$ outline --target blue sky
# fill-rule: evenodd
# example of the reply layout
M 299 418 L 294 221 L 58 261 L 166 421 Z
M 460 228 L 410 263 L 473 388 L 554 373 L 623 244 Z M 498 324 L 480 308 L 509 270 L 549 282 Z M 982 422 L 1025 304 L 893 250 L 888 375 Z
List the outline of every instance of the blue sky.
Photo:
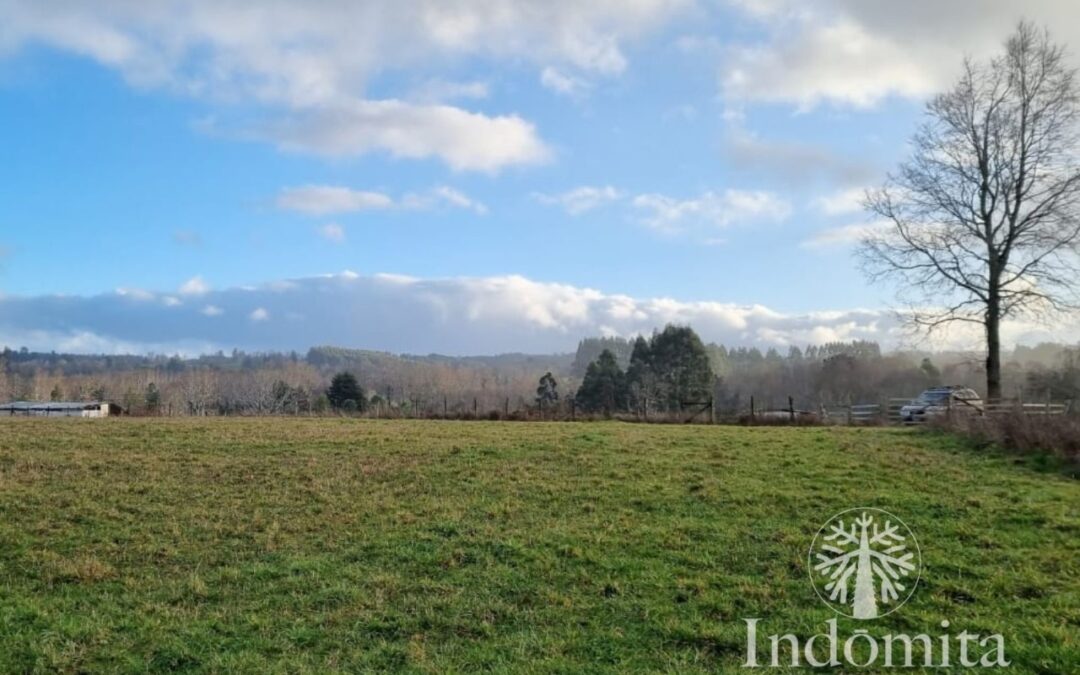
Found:
M 674 319 L 700 325 L 708 340 L 771 345 L 863 337 L 896 340 L 887 309 L 893 289 L 868 286 L 851 259 L 851 244 L 870 223 L 854 201 L 902 158 L 926 97 L 948 85 L 964 54 L 990 54 L 1019 17 L 1008 3 L 985 5 L 976 21 L 960 8 L 915 2 L 902 14 L 888 3 L 652 0 L 577 3 L 494 0 L 488 3 L 166 2 L 151 4 L 0 1 L 0 147 L 0 344 L 88 351 L 302 348 L 320 342 L 403 351 L 475 352 L 566 349 L 589 333 L 633 334 Z M 1043 2 L 1028 7 L 1028 16 L 1055 27 L 1077 24 L 1071 3 Z M 1017 325 L 1010 337 L 1027 342 L 1053 334 L 1052 328 Z M 347 311 L 343 329 L 320 331 L 314 322 L 333 322 Z M 378 331 L 362 318 L 380 306 Z

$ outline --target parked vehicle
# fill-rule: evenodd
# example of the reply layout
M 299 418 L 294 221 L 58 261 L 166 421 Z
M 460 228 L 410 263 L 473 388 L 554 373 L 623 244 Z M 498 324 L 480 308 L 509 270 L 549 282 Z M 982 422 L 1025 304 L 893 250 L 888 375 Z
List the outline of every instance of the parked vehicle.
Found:
M 972 389 L 957 385 L 928 389 L 900 410 L 900 418 L 902 422 L 910 424 L 922 422 L 930 418 L 947 414 L 983 414 L 983 402 L 980 396 Z

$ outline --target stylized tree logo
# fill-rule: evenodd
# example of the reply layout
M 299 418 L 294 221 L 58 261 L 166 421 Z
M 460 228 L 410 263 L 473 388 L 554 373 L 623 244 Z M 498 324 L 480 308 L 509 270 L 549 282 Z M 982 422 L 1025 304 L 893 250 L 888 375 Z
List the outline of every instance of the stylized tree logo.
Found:
M 921 573 L 921 562 L 918 544 L 909 528 L 897 517 L 879 509 L 857 508 L 838 513 L 825 523 L 813 541 L 809 556 L 810 578 L 819 596 L 837 612 L 858 619 L 872 619 L 892 612 L 904 603 L 914 591 Z M 878 604 L 892 607 L 887 611 L 881 611 Z

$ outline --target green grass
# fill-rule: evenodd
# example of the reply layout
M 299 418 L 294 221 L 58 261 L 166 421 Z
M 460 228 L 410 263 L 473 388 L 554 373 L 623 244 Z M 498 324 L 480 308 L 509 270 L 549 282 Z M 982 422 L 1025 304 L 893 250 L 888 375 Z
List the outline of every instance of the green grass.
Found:
M 855 506 L 878 506 L 903 518 L 920 539 L 924 579 L 907 606 L 872 623 L 841 620 L 841 630 L 940 634 L 941 618 L 960 631 L 1004 633 L 1014 673 L 1068 673 L 1080 662 L 1080 483 L 1053 472 L 1036 472 L 1014 457 L 975 451 L 944 436 L 902 430 L 653 426 L 612 423 L 495 423 L 272 419 L 155 420 L 0 420 L 0 672 L 113 671 L 301 672 L 406 670 L 416 672 L 739 672 L 745 641 L 744 618 L 761 617 L 763 632 L 819 633 L 833 613 L 818 600 L 806 577 L 805 553 L 818 527 L 834 513 Z

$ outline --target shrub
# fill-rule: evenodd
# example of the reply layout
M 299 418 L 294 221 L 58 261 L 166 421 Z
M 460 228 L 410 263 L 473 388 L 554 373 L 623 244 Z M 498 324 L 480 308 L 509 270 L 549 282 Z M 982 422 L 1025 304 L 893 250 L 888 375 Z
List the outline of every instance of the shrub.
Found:
M 1015 413 L 1011 414 L 980 416 L 958 416 L 951 420 L 942 418 L 933 422 L 933 426 L 961 434 L 978 442 L 997 446 L 1007 451 L 1025 454 L 1040 454 L 1049 455 L 1063 462 L 1066 466 L 1074 471 L 1080 467 L 1080 417 L 1073 415 L 1038 415 Z

